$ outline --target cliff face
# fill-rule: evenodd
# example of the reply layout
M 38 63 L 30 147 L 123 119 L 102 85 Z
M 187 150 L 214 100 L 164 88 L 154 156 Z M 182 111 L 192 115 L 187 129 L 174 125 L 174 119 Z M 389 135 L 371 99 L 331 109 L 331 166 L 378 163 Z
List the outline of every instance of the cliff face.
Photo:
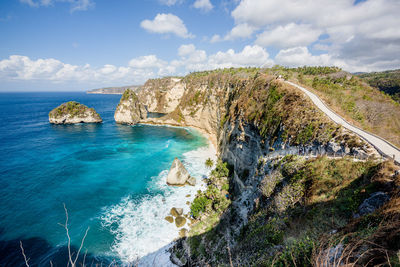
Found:
M 164 124 L 195 127 L 208 134 L 216 146 L 221 158 L 234 167 L 234 188 L 239 192 L 248 185 L 252 184 L 252 178 L 260 158 L 271 158 L 278 155 L 292 154 L 341 156 L 350 155 L 360 158 L 366 158 L 370 155 L 378 155 L 375 150 L 356 136 L 334 124 L 322 113 L 313 106 L 312 102 L 295 89 L 288 86 L 267 75 L 261 74 L 252 75 L 240 73 L 207 72 L 191 74 L 183 78 L 168 78 L 149 80 L 137 95 L 128 91 L 123 96 L 115 114 L 116 121 L 131 124 L 139 123 Z M 166 114 L 159 118 L 146 118 L 147 111 Z
M 149 112 L 165 113 L 165 116 L 158 118 L 149 118 L 139 121 L 143 123 L 156 124 L 166 124 L 178 126 L 188 126 L 198 128 L 207 134 L 216 147 L 220 130 L 220 120 L 225 111 L 225 104 L 228 93 L 227 88 L 223 86 L 210 86 L 210 82 L 217 77 L 210 77 L 209 78 L 188 76 L 182 79 L 174 78 L 169 78 L 150 80 L 144 85 L 142 90 L 138 93 L 138 97 L 145 106 Z M 221 81 L 226 78 L 226 82 L 230 80 L 225 77 L 220 77 Z
M 301 92 L 284 84 L 270 76 L 258 72 L 254 73 L 217 71 L 191 74 L 181 79 L 169 78 L 150 80 L 138 94 L 139 101 L 144 104 L 149 112 L 165 113 L 164 117 L 142 119 L 137 122 L 144 123 L 165 124 L 196 127 L 209 135 L 217 148 L 220 158 L 231 166 L 231 174 L 229 182 L 229 189 L 231 202 L 230 209 L 222 218 L 219 226 L 224 236 L 221 240 L 234 243 L 234 238 L 248 222 L 250 214 L 254 211 L 261 196 L 260 184 L 271 171 L 270 165 L 280 156 L 290 154 L 314 157 L 319 155 L 338 156 L 354 156 L 362 160 L 378 154 L 373 148 L 353 134 L 334 124 L 307 99 Z M 177 246 L 183 246 L 185 256 L 201 266 L 197 256 L 190 253 L 189 244 L 184 242 Z M 203 246 L 211 246 L 208 242 Z M 212 249 L 218 250 L 217 246 Z
M 115 122 L 123 124 L 135 124 L 141 120 L 146 118 L 147 112 L 143 104 L 140 103 L 138 98 L 136 94 L 131 89 L 127 89 L 122 96 L 120 102 L 117 107 L 114 116 Z
M 89 108 L 86 106 L 74 101 L 72 101 L 63 104 L 56 108 L 52 110 L 49 114 L 49 122 L 55 124 L 64 124 L 85 123 L 99 123 L 103 121 L 100 116 L 93 108 Z

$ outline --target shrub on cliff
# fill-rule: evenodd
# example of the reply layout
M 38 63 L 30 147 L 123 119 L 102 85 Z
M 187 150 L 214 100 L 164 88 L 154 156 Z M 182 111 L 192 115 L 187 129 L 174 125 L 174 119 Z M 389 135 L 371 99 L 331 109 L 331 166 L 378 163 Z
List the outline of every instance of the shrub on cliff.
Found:
M 228 164 L 225 161 L 225 163 L 220 159 L 218 159 L 215 169 L 211 171 L 211 176 L 216 178 L 227 177 L 229 174 Z
M 211 205 L 211 199 L 209 199 L 205 196 L 198 196 L 200 197 L 196 197 L 190 207 L 191 213 L 194 218 L 198 218 L 201 214 L 202 213 L 206 211 L 207 206 Z

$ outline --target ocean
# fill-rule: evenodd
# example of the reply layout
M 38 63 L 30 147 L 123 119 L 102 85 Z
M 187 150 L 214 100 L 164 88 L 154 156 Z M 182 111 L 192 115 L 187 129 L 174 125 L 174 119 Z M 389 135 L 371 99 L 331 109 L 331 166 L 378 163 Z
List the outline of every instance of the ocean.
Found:
M 31 266 L 49 266 L 51 261 L 54 266 L 66 266 L 67 256 L 67 235 L 62 225 L 65 221 L 64 203 L 68 211 L 68 225 L 73 248 L 78 248 L 87 228 L 89 229 L 81 254 L 87 254 L 85 262 L 106 263 L 113 261 L 123 264 L 142 258 L 141 265 L 146 267 L 146 262 L 155 261 L 154 257 L 166 257 L 162 249 L 178 236 L 178 228 L 164 220 L 172 207 L 181 207 L 188 213 L 189 207 L 185 202 L 193 200 L 196 192 L 204 186 L 202 180 L 208 173 L 204 163 L 208 157 L 215 158 L 215 152 L 203 135 L 193 129 L 172 127 L 139 125 L 133 126 L 115 124 L 113 117 L 114 111 L 120 99 L 120 95 L 99 95 L 71 92 L 41 93 L 0 93 L 0 266 L 25 266 L 19 245 L 21 240 Z M 48 121 L 48 112 L 62 103 L 73 100 L 94 108 L 103 119 L 103 124 L 50 125 Z M 189 171 L 197 180 L 196 187 L 168 187 L 165 182 L 170 165 L 175 157 L 180 158 Z

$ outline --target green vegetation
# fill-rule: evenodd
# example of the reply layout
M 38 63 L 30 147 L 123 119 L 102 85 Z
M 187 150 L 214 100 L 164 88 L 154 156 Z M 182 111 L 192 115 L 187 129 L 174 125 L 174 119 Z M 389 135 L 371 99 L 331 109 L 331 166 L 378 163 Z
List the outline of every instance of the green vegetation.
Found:
M 220 214 L 222 212 L 227 208 L 230 203 L 226 196 L 227 192 L 227 189 L 229 189 L 228 179 L 229 171 L 227 163 L 224 163 L 219 159 L 216 164 L 215 169 L 212 170 L 207 185 L 208 183 L 207 189 L 203 192 L 199 191 L 191 205 L 191 214 L 195 219 L 199 218 L 202 213 L 206 212 L 208 213 L 215 212 Z
M 134 101 L 136 101 L 138 98 L 136 94 L 133 90 L 129 89 L 125 90 L 122 96 L 120 101 L 125 101 L 131 99 Z
M 49 117 L 59 118 L 63 116 L 69 115 L 71 118 L 79 116 L 80 117 L 86 117 L 87 115 L 88 110 L 90 112 L 88 113 L 92 116 L 100 117 L 97 113 L 93 108 L 89 108 L 86 106 L 75 101 L 71 101 L 65 103 L 54 109 L 49 113 Z
M 228 116 L 230 121 L 234 121 L 238 118 L 243 118 L 248 122 L 257 127 L 261 136 L 267 140 L 271 146 L 278 140 L 289 143 L 293 145 L 309 144 L 316 140 L 320 143 L 325 143 L 334 137 L 340 135 L 340 129 L 330 121 L 319 111 L 311 104 L 309 99 L 305 98 L 299 91 L 285 84 L 275 80 L 273 76 L 260 74 L 249 80 L 243 85 L 234 89 L 229 97 L 228 108 Z
M 364 80 L 373 87 L 377 88 L 383 92 L 389 95 L 396 101 L 400 103 L 400 70 L 392 70 L 388 71 L 381 72 L 365 73 L 357 75 Z
M 196 257 L 202 258 L 206 258 L 207 256 L 206 250 L 210 243 L 218 243 L 218 236 L 221 235 L 215 228 L 221 218 L 228 208 L 231 202 L 228 196 L 229 185 L 228 180 L 229 171 L 227 163 L 224 163 L 220 160 L 218 160 L 215 167 L 207 181 L 207 189 L 203 192 L 199 191 L 195 199 L 191 205 L 191 215 L 195 220 L 189 233 L 189 236 L 186 242 L 189 244 L 191 253 Z M 207 234 L 200 235 L 205 232 Z
M 211 208 L 212 204 L 212 200 L 205 196 L 206 195 L 202 195 L 196 197 L 191 205 L 190 210 L 191 208 L 191 214 L 194 218 L 198 218 L 201 214 L 202 213 Z
M 224 233 L 229 225 L 229 221 L 235 219 L 235 209 L 225 209 L 225 220 L 221 220 L 220 212 L 204 207 L 204 216 L 194 226 L 187 241 L 190 247 L 192 261 L 206 263 L 215 266 L 227 266 L 232 260 L 233 266 L 314 266 L 326 259 L 326 251 L 340 243 L 347 249 L 343 253 L 343 260 L 353 261 L 358 259 L 365 264 L 374 257 L 374 263 L 378 264 L 390 262 L 394 264 L 399 261 L 400 243 L 398 243 L 400 232 L 396 227 L 400 227 L 400 188 L 395 186 L 400 184 L 400 176 L 393 177 L 394 165 L 390 162 L 377 163 L 372 161 L 356 162 L 349 158 L 338 159 L 334 160 L 323 157 L 307 160 L 297 156 L 290 155 L 268 163 L 273 172 L 266 175 L 260 184 L 261 197 L 257 200 L 257 204 L 247 224 L 242 227 L 239 235 L 230 237 L 235 241 L 227 254 L 227 248 L 231 242 Z M 392 199 L 383 209 L 358 219 L 353 218 L 363 200 L 376 191 L 392 192 Z M 204 195 L 198 196 L 199 201 L 209 206 L 213 198 L 209 192 L 208 196 Z M 380 250 L 363 253 L 367 250 L 376 248 L 378 245 Z M 382 242 L 383 237 L 388 242 Z M 392 231 L 389 236 L 388 228 Z
M 210 158 L 208 158 L 205 162 L 205 166 L 210 169 L 211 168 L 213 167 L 214 163 L 212 159 Z
M 356 125 L 366 130 L 374 133 L 384 138 L 395 145 L 400 146 L 400 107 L 399 103 L 395 102 L 392 97 L 396 98 L 397 88 L 399 81 L 399 71 L 391 71 L 380 73 L 360 75 L 370 84 L 377 87 L 381 86 L 381 90 L 389 93 L 393 96 L 391 97 L 368 85 L 364 81 L 358 77 L 334 67 L 312 67 L 286 68 L 278 66 L 266 71 L 269 73 L 284 73 L 287 79 L 303 85 L 320 96 L 331 108 L 342 116 Z
M 276 160 L 258 159 L 257 168 L 243 166 L 233 174 L 228 165 L 219 160 L 212 171 L 205 192 L 199 192 L 191 205 L 192 227 L 185 241 L 188 249 L 176 248 L 180 255 L 188 255 L 194 265 L 228 266 L 232 264 L 236 266 L 314 266 L 324 255 L 324 251 L 337 245 L 352 246 L 359 242 L 356 249 L 345 256 L 349 259 L 356 255 L 364 255 L 362 249 L 369 249 L 371 244 L 384 236 L 384 229 L 391 229 L 395 234 L 390 236 L 391 243 L 377 242 L 383 244 L 392 262 L 396 262 L 400 247 L 394 240 L 400 240 L 400 231 L 394 232 L 395 226 L 400 227 L 399 203 L 392 211 L 398 215 L 383 216 L 382 209 L 366 217 L 354 218 L 360 204 L 373 192 L 384 191 L 393 196 L 393 191 L 400 183 L 393 178 L 394 169 L 391 162 L 380 163 L 375 161 L 355 161 L 349 158 L 333 159 L 322 157 L 307 159 L 290 155 Z M 278 149 L 283 144 L 296 145 L 325 144 L 333 139 L 338 143 L 345 144 L 350 148 L 365 146 L 359 138 L 347 133 L 328 119 L 298 90 L 275 78 L 280 75 L 313 90 L 333 109 L 346 118 L 367 129 L 383 136 L 393 142 L 400 141 L 400 106 L 387 96 L 363 83 L 360 79 L 335 67 L 305 67 L 292 69 L 276 66 L 270 69 L 247 68 L 239 69 L 227 69 L 192 73 L 183 78 L 187 88 L 181 104 L 175 112 L 193 115 L 212 103 L 220 118 L 216 127 L 223 127 L 225 134 L 223 141 L 229 144 L 244 144 L 252 141 L 248 135 L 239 133 L 251 129 L 260 139 L 260 147 L 271 150 Z M 212 162 L 208 161 L 205 166 L 212 167 Z

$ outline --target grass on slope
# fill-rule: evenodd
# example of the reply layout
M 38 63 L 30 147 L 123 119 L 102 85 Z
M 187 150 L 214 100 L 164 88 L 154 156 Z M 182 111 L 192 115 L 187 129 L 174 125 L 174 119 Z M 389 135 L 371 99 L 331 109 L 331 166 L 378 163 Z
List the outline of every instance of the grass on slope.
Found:
M 396 168 L 390 161 L 379 163 L 371 161 L 357 162 L 347 158 L 336 160 L 323 157 L 307 160 L 296 156 L 290 155 L 269 164 L 273 171 L 265 175 L 259 187 L 261 195 L 256 202 L 256 207 L 247 224 L 243 226 L 238 236 L 226 235 L 231 220 L 235 218 L 234 209 L 225 206 L 220 210 L 209 208 L 193 228 L 187 241 L 192 261 L 213 266 L 272 266 L 322 266 L 327 258 L 327 251 L 336 247 L 339 243 L 346 248 L 340 255 L 341 264 L 348 262 L 350 267 L 357 260 L 363 266 L 370 261 L 376 264 L 400 264 L 400 189 L 400 176 L 392 176 Z M 372 193 L 378 191 L 385 191 L 391 196 L 391 200 L 375 212 L 359 218 L 354 218 L 360 204 Z M 214 197 L 209 197 L 210 203 L 214 203 Z M 336 259 L 335 265 L 340 260 Z
M 400 70 L 388 70 L 390 71 L 379 72 L 365 73 L 357 75 L 367 82 L 371 86 L 377 88 L 385 93 L 389 95 L 396 101 L 400 103 Z
M 337 68 L 319 67 L 306 67 L 290 69 L 282 67 L 274 67 L 267 72 L 282 73 L 286 78 L 304 86 L 317 94 L 334 110 L 349 121 L 364 129 L 380 136 L 397 146 L 400 147 L 400 104 L 396 102 L 389 96 L 370 86 L 359 78 L 348 73 L 341 71 Z

